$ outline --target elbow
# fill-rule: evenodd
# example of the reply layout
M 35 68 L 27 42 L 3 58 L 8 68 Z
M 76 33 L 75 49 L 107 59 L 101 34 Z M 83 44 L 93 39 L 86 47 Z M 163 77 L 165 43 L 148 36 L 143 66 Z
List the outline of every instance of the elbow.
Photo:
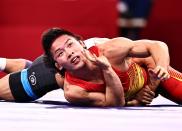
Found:
M 107 102 L 103 103 L 103 107 L 124 107 L 125 105 L 125 100 L 118 100 L 114 102 Z
M 121 107 L 122 105 L 122 107 L 126 105 L 126 103 L 125 99 L 123 99 L 120 104 Z
M 157 46 L 168 50 L 168 48 L 167 44 L 161 41 L 155 41 L 155 43 Z
M 120 107 L 126 106 L 125 105 L 125 99 L 123 99 L 125 98 L 121 99 L 119 103 L 118 103 Z
M 149 48 L 153 47 L 156 48 L 160 48 L 167 49 L 168 51 L 168 47 L 166 43 L 161 41 L 153 40 L 147 40 L 146 42 Z
M 156 48 L 159 48 L 163 50 L 165 53 L 166 51 L 166 58 L 168 58 L 168 64 L 170 62 L 169 51 L 167 44 L 163 42 L 159 41 L 157 41 L 157 43 L 158 47 Z
M 125 106 L 125 102 L 118 102 L 116 103 L 111 103 L 105 106 L 106 107 L 124 107 Z

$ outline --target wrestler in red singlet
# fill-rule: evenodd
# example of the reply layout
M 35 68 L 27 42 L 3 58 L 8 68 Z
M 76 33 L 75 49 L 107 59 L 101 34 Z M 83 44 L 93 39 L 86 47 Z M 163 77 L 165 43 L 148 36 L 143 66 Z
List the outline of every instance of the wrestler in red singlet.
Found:
M 132 62 L 129 67 L 129 68 L 126 72 L 122 72 L 114 68 L 113 69 L 119 77 L 122 83 L 124 89 L 125 95 L 125 99 L 128 100 L 132 98 L 138 91 L 146 85 L 148 76 L 146 70 L 137 64 L 133 62 Z M 164 96 L 165 97 L 179 104 L 182 104 L 182 74 L 171 67 L 170 66 L 168 70 L 171 77 L 170 78 L 166 80 L 161 82 L 159 87 L 157 88 L 157 92 Z M 90 82 L 85 81 L 72 76 L 70 73 L 66 72 L 65 75 L 66 80 L 70 83 L 73 84 L 77 85 L 87 90 L 88 91 L 95 91 L 104 92 L 105 90 L 105 85 L 103 84 L 98 84 Z M 99 54 L 98 49 L 95 45 L 88 50 L 92 53 L 97 55 L 98 56 Z
M 147 76 L 145 70 L 141 67 L 135 63 L 133 62 L 130 66 L 127 72 L 122 72 L 114 68 L 113 69 L 119 77 L 122 83 L 124 89 L 125 95 L 125 99 L 129 99 L 133 97 L 147 82 Z M 65 77 L 67 81 L 71 84 L 73 84 L 81 87 L 87 90 L 88 91 L 93 91 L 104 92 L 105 90 L 105 85 L 103 84 L 98 84 L 90 82 L 85 81 L 80 79 L 73 76 L 68 72 L 65 72 Z M 96 46 L 92 46 L 94 47 L 89 48 L 89 51 L 93 54 L 99 55 L 98 48 Z

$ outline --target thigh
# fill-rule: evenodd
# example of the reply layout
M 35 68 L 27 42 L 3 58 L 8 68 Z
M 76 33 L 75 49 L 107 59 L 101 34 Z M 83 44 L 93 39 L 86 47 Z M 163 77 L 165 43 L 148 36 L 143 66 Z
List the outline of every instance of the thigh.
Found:
M 10 75 L 9 74 L 0 79 L 0 98 L 4 100 L 10 101 L 14 101 L 15 100 L 12 94 L 9 83 L 9 77 Z
M 25 89 L 26 89 L 24 84 L 27 80 L 27 77 L 22 76 L 22 71 L 18 71 L 20 72 L 17 72 L 10 74 L 9 79 L 9 87 L 13 96 L 15 101 L 18 102 L 25 102 L 32 101 L 35 100 L 31 98 L 27 93 Z

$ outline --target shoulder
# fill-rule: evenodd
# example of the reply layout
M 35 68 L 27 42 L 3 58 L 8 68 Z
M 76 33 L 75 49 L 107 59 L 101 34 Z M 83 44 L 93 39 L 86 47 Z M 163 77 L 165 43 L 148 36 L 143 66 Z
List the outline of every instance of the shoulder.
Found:
M 103 44 L 97 45 L 99 48 L 104 49 L 108 49 L 118 47 L 128 46 L 134 43 L 133 42 L 133 41 L 124 37 L 118 37 L 110 39 Z
M 111 39 L 103 44 L 97 45 L 101 54 L 108 55 L 110 56 L 111 54 L 115 55 L 113 54 L 118 54 L 119 56 L 118 52 L 121 53 L 125 53 L 129 51 L 127 50 L 130 50 L 134 45 L 133 41 L 124 37 L 119 37 Z
M 111 39 L 107 38 L 104 38 L 94 37 L 92 38 L 91 38 L 84 40 L 84 42 L 87 48 L 88 49 L 93 46 L 96 46 L 100 44 L 103 44 Z

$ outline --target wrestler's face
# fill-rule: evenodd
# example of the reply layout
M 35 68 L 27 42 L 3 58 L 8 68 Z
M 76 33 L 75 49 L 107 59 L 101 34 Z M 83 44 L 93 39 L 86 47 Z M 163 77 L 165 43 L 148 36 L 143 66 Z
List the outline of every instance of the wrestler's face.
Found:
M 83 57 L 83 46 L 82 42 L 81 42 L 77 40 L 73 37 L 68 35 L 63 35 L 59 37 L 52 43 L 51 50 L 50 50 L 54 59 L 57 63 L 58 68 L 61 67 L 63 67 L 68 70 L 75 70 L 81 68 L 84 64 Z

